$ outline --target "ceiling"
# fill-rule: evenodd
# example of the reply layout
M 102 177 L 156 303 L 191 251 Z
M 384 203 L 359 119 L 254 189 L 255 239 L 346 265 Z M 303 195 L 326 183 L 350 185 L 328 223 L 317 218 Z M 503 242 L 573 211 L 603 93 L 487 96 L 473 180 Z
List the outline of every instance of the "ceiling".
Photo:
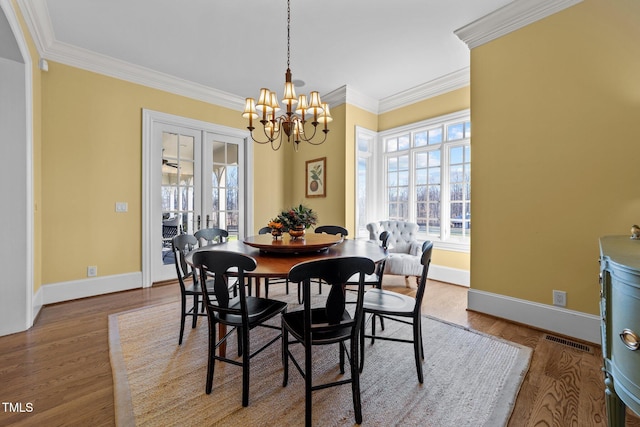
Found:
M 287 62 L 286 25 L 287 4 L 285 0 L 92 0 L 32 0 L 20 2 L 22 8 L 27 9 L 45 50 L 98 54 L 102 60 L 116 60 L 125 64 L 162 73 L 167 77 L 215 89 L 239 98 L 257 97 L 260 87 L 269 87 L 281 96 Z M 378 101 L 453 73 L 469 71 L 469 47 L 455 35 L 454 31 L 508 4 L 512 0 L 291 0 L 291 49 L 290 64 L 294 80 L 303 80 L 306 84 L 297 88 L 298 94 L 316 90 L 324 95 L 345 86 Z

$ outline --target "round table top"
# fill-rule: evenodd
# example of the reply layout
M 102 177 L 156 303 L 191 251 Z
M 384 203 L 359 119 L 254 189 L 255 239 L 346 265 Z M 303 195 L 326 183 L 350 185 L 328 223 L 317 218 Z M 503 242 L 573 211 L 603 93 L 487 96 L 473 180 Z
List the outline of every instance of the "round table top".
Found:
M 290 269 L 297 264 L 302 262 L 327 258 L 344 257 L 366 257 L 377 263 L 385 259 L 388 255 L 383 248 L 371 241 L 346 239 L 324 250 L 304 253 L 280 253 L 266 252 L 238 240 L 230 241 L 221 244 L 211 245 L 196 249 L 186 255 L 186 261 L 192 265 L 193 254 L 198 251 L 227 251 L 245 254 L 254 258 L 257 263 L 256 270 L 245 273 L 249 276 L 260 277 L 287 277 Z M 272 235 L 264 235 L 270 239 Z
M 244 243 L 248 245 L 259 249 L 264 252 L 299 254 L 324 250 L 343 241 L 342 235 L 334 235 L 322 233 L 307 233 L 304 238 L 293 239 L 288 233 L 284 233 L 275 240 L 271 234 L 256 235 L 248 237 L 244 239 Z

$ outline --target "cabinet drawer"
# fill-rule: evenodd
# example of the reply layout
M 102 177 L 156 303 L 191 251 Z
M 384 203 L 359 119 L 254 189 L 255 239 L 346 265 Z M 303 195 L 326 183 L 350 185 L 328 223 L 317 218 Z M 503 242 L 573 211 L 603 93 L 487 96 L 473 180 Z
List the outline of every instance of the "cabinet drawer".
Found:
M 606 338 L 611 344 L 611 352 L 610 357 L 614 379 L 614 388 L 620 395 L 627 395 L 627 405 L 636 411 L 640 410 L 640 399 L 636 396 L 640 396 L 640 349 L 634 350 L 627 347 L 619 335 L 626 330 L 640 338 L 640 288 L 617 279 L 614 273 L 613 278 L 613 285 L 611 289 L 611 306 L 616 308 L 607 316 L 611 326 L 608 330 L 612 336 Z M 636 402 L 636 407 L 631 403 L 628 399 Z

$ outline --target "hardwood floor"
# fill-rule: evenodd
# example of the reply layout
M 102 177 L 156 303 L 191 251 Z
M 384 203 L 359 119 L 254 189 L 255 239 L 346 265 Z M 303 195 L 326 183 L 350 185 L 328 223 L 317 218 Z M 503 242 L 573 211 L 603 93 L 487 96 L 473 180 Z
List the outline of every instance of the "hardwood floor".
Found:
M 177 285 L 166 285 L 67 302 L 44 307 L 34 327 L 26 332 L 0 337 L 0 398 L 3 403 L 0 409 L 0 425 L 49 426 L 114 426 L 113 385 L 108 350 L 108 315 L 141 307 L 175 301 L 180 297 Z M 425 296 L 424 313 L 529 346 L 534 349 L 532 363 L 519 394 L 509 426 L 606 426 L 600 349 L 595 347 L 594 355 L 545 340 L 543 332 L 488 316 L 466 311 L 467 288 L 430 281 Z M 384 282 L 391 289 L 407 293 L 412 292 L 391 278 Z M 640 427 L 640 418 L 630 413 L 627 417 L 627 426 Z M 206 327 L 202 321 L 198 327 Z

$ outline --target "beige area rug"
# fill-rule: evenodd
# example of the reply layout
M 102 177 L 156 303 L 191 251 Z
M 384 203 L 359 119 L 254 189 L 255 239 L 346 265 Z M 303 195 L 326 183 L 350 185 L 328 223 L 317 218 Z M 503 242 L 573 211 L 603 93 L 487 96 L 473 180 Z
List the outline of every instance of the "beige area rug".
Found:
M 207 344 L 206 318 L 200 318 L 196 330 L 187 325 L 182 346 L 177 345 L 179 326 L 179 302 L 111 315 L 109 321 L 110 354 L 114 380 L 116 421 L 119 426 L 282 426 L 304 425 L 304 381 L 291 363 L 288 387 L 282 387 L 283 372 L 278 342 L 251 360 L 249 407 L 241 406 L 241 367 L 216 362 L 213 393 L 205 395 Z M 522 381 L 528 369 L 532 352 L 529 348 L 425 316 L 422 321 L 425 347 L 424 384 L 418 383 L 411 345 L 378 340 L 372 346 L 367 339 L 365 365 L 361 378 L 363 426 L 501 426 L 507 423 Z M 342 426 L 355 424 L 350 385 L 313 392 L 313 424 L 319 426 Z M 339 378 L 337 345 L 314 348 L 314 378 L 320 381 Z M 275 331 L 261 328 L 252 331 L 251 340 L 254 349 Z M 387 321 L 385 333 L 397 332 L 410 337 L 411 327 Z M 235 335 L 226 351 L 228 355 L 236 354 Z M 289 311 L 299 309 L 295 302 L 289 305 Z

